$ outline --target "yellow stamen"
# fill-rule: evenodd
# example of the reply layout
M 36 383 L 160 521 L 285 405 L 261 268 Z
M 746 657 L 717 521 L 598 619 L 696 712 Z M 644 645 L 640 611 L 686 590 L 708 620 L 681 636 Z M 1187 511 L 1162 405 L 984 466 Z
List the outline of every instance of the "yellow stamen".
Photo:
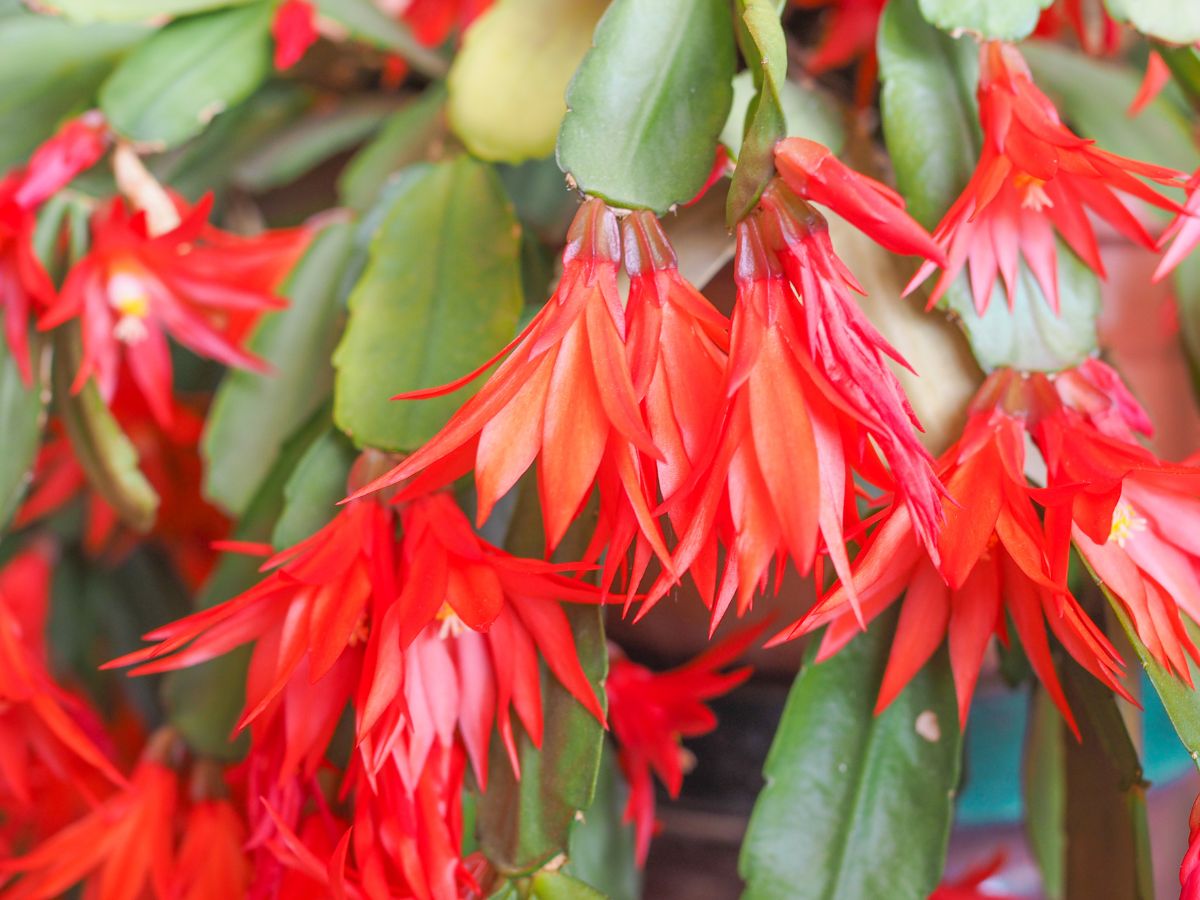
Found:
M 1147 520 L 1137 514 L 1133 507 L 1126 500 L 1120 500 L 1114 509 L 1112 523 L 1109 540 L 1117 543 L 1118 547 L 1124 548 L 1126 544 L 1135 534 L 1146 530 Z
M 108 299 L 110 304 L 120 315 L 114 330 L 114 337 L 125 343 L 135 344 L 145 339 L 147 331 L 144 321 L 150 310 L 150 297 L 137 268 L 119 264 L 110 270 L 108 280 Z
M 448 602 L 444 602 L 434 618 L 440 623 L 438 638 L 444 640 L 449 637 L 457 637 L 466 631 L 468 627 L 458 616 Z
M 1044 189 L 1045 181 L 1023 172 L 1014 175 L 1014 184 L 1021 193 L 1022 197 L 1022 207 L 1035 210 L 1039 212 L 1045 208 L 1054 206 L 1052 201 Z

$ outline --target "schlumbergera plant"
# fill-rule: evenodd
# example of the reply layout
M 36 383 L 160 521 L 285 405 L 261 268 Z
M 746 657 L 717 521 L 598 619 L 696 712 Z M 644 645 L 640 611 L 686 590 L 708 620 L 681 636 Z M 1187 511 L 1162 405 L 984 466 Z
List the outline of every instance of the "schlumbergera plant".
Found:
M 1152 855 L 1178 862 L 1181 897 L 1200 900 L 1200 806 L 1148 826 L 1142 707 L 1164 708 L 1188 754 L 1200 758 L 1200 457 L 1151 440 L 1156 417 L 1197 418 L 1190 383 L 1139 378 L 1112 311 L 1121 304 L 1200 373 L 1200 0 L 26 0 L 0 0 L 0 755 L 0 899 L 487 898 L 717 897 L 912 900 L 993 897 L 1141 900 L 1155 895 Z M 728 887 L 652 877 L 661 800 L 678 797 L 697 756 L 681 742 L 707 734 L 778 645 L 804 645 Z M 990 691 L 1024 698 L 1026 831 L 1040 886 L 1005 877 L 1011 852 L 946 864 L 957 794 L 965 779 L 988 779 L 964 740 L 990 716 L 974 699 Z M 723 761 L 753 783 L 762 758 Z

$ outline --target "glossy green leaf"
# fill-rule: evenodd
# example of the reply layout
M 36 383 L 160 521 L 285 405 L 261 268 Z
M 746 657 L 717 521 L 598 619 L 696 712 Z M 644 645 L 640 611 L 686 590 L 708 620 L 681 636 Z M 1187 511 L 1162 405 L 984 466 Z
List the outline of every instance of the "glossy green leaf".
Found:
M 235 740 L 230 739 L 244 702 L 249 647 L 241 647 L 210 661 L 167 674 L 161 691 L 169 720 L 196 752 L 211 758 L 226 760 L 239 758 L 245 751 L 248 741 L 244 733 Z M 285 442 L 274 465 L 239 520 L 233 535 L 237 541 L 270 542 L 283 506 L 285 489 L 298 463 L 312 443 L 328 431 L 329 413 L 325 410 L 316 414 Z M 231 598 L 261 580 L 261 558 L 247 554 L 227 553 L 222 555 L 197 601 L 197 608 L 207 608 Z
M 1059 240 L 1057 251 L 1058 284 L 1061 308 L 1058 316 L 1052 311 L 1024 260 L 1020 264 L 1013 308 L 1009 309 L 1002 282 L 997 280 L 986 312 L 980 317 L 976 312 L 965 274 L 952 284 L 944 298 L 945 305 L 957 315 L 980 365 L 987 371 L 1003 366 L 1029 371 L 1056 371 L 1077 365 L 1097 351 L 1096 324 L 1100 309 L 1099 279 Z
M 1066 845 L 1065 900 L 1090 900 L 1097 897 L 1119 897 L 1134 900 L 1153 900 L 1154 895 L 1145 801 L 1146 787 L 1138 755 L 1112 691 L 1069 659 L 1062 666 L 1064 692 L 1080 729 L 1081 740 L 1065 739 L 1066 801 L 1065 826 L 1069 839 Z
M 320 14 L 345 27 L 352 36 L 365 43 L 397 54 L 404 58 L 414 70 L 430 78 L 439 78 L 446 74 L 448 65 L 443 57 L 419 43 L 405 24 L 384 12 L 373 0 L 313 0 Z
M 893 0 L 886 7 L 879 27 L 878 50 L 880 71 L 882 127 L 899 189 L 906 199 L 909 212 L 928 229 L 934 227 L 965 186 L 975 166 L 981 141 L 974 95 L 977 78 L 978 50 L 974 40 L 952 38 L 923 21 L 915 0 Z
M 1047 900 L 1062 900 L 1065 888 L 1066 835 L 1066 771 L 1065 740 L 1070 739 L 1066 734 L 1061 716 L 1046 691 L 1038 687 L 1033 696 L 1025 745 L 1023 780 L 1026 835 L 1042 876 L 1042 884 Z
M 470 151 L 481 158 L 497 161 L 518 162 L 551 154 L 567 107 L 565 97 L 568 84 L 591 45 L 596 24 L 608 4 L 608 0 L 500 0 L 471 25 L 448 76 L 450 124 Z
M 245 101 L 222 114 L 198 136 L 172 151 L 153 157 L 148 163 L 156 177 L 194 203 L 211 190 L 219 203 L 223 194 L 229 186 L 238 163 L 257 149 L 266 139 L 302 116 L 312 105 L 312 95 L 295 82 L 270 82 Z
M 606 895 L 583 882 L 560 871 L 543 871 L 534 876 L 532 880 L 532 896 L 538 900 L 605 900 Z
M 1184 45 L 1200 42 L 1200 5 L 1178 0 L 1104 0 L 1109 12 L 1117 20 L 1127 22 L 1135 29 L 1147 35 L 1159 38 L 1171 43 Z
M 651 209 L 661 213 L 692 198 L 701 189 L 713 165 L 717 141 L 730 107 L 735 58 L 730 10 L 726 0 L 614 0 L 596 28 L 594 43 L 572 81 L 567 96 L 568 111 L 559 135 L 556 159 L 582 190 L 619 206 Z
M 736 7 L 740 17 L 737 35 L 757 93 L 746 109 L 744 138 L 739 148 L 738 161 L 728 195 L 726 218 L 730 227 L 751 211 L 775 173 L 774 145 L 787 134 L 788 123 L 781 95 L 786 76 L 787 47 L 781 24 L 779 6 L 772 0 L 737 0 Z
M 61 15 L 76 22 L 136 22 L 180 16 L 250 3 L 256 0 L 38 0 L 37 8 Z
M 271 364 L 269 374 L 230 369 L 216 395 L 201 443 L 206 462 L 204 487 L 206 495 L 234 515 L 241 515 L 272 466 L 285 440 L 325 402 L 333 377 L 328 359 L 336 341 L 341 311 L 337 301 L 337 289 L 348 259 L 353 228 L 348 222 L 331 225 L 318 234 L 282 290 L 291 299 L 288 309 L 266 316 L 248 342 L 248 348 Z
M 289 184 L 337 154 L 351 149 L 378 131 L 385 118 L 397 109 L 397 102 L 391 97 L 366 95 L 341 98 L 336 106 L 329 109 L 320 109 L 274 132 L 237 164 L 233 178 L 242 188 L 258 193 Z
M 779 98 L 785 121 L 785 136 L 800 136 L 823 144 L 836 154 L 840 152 L 845 142 L 845 130 L 837 101 L 827 92 L 816 84 L 803 86 L 793 81 L 785 80 L 779 87 Z M 735 160 L 740 155 L 748 112 L 757 95 L 751 71 L 739 72 L 733 80 L 733 99 L 729 116 L 721 135 L 721 141 Z
M 517 724 L 521 780 L 515 779 L 503 744 L 494 734 L 489 761 L 489 780 L 486 792 L 479 796 L 477 826 L 480 845 L 488 860 L 506 877 L 533 873 L 567 849 L 571 827 L 579 810 L 587 809 L 592 804 L 604 733 L 599 722 L 552 676 L 543 677 L 544 727 L 542 748 L 539 752 Z M 601 607 L 564 604 L 575 638 L 579 659 L 599 698 L 604 698 L 603 682 L 608 668 Z
M 520 228 L 493 168 L 465 156 L 426 168 L 394 199 L 389 213 L 372 241 L 369 264 L 349 300 L 350 314 L 347 330 L 335 353 L 335 422 L 358 444 L 389 450 L 411 450 L 430 438 L 479 385 L 478 381 L 449 395 L 422 401 L 390 401 L 393 394 L 445 384 L 478 367 L 511 340 L 522 304 L 519 261 Z
M 1190 687 L 1158 662 L 1138 636 L 1131 620 L 1120 601 L 1104 588 L 1109 604 L 1148 676 L 1151 684 L 1157 693 L 1180 740 L 1196 765 L 1200 768 L 1200 692 Z M 1193 682 L 1200 683 L 1200 668 L 1189 661 Z M 1190 629 L 1194 641 L 1198 636 L 1194 629 Z
M 4 434 L 4 451 L 0 456 L 0 527 L 6 525 L 15 511 L 30 480 L 45 419 L 46 394 L 43 371 L 49 351 L 43 339 L 36 338 L 31 341 L 30 352 L 34 382 L 28 386 L 24 383 L 9 350 L 7 341 L 0 341 L 0 434 Z
M 1025 38 L 1034 30 L 1043 9 L 1049 6 L 1053 0 L 953 0 L 920 0 L 920 9 L 924 17 L 931 23 L 944 30 L 955 34 L 966 32 L 978 37 L 989 40 L 1019 41 Z
M 51 17 L 21 13 L 6 17 L 0 29 L 0 168 L 6 168 L 24 160 L 40 142 L 49 137 L 64 118 L 91 106 L 96 84 L 105 77 L 121 56 L 150 32 L 146 28 L 124 25 L 77 26 Z
M 1165 96 L 1160 95 L 1132 120 L 1123 114 L 1137 93 L 1143 73 L 1134 67 L 1098 60 L 1049 42 L 1031 42 L 1021 48 L 1037 83 L 1055 103 L 1065 120 L 1082 136 L 1095 139 L 1103 149 L 1139 160 L 1190 171 L 1196 166 L 1196 151 L 1192 136 L 1192 122 Z
M 436 85 L 428 88 L 416 99 L 390 116 L 377 135 L 354 156 L 339 176 L 338 189 L 345 204 L 355 210 L 364 211 L 375 202 L 385 183 L 399 169 L 426 158 L 430 144 L 444 131 L 445 89 Z
M 620 774 L 612 744 L 606 741 L 599 768 L 593 802 L 571 828 L 568 847 L 568 861 L 563 870 L 600 891 L 611 900 L 639 900 L 642 896 L 642 874 L 636 863 L 635 831 L 633 825 L 624 821 L 624 812 L 628 795 L 628 787 Z
M 175 146 L 201 132 L 216 115 L 247 98 L 271 72 L 271 41 L 269 30 L 273 4 L 259 2 L 177 21 L 160 30 L 130 53 L 100 87 L 100 105 L 116 132 L 138 143 L 159 150 Z
M 829 661 L 805 664 L 793 685 L 764 768 L 766 783 L 754 807 L 738 866 L 747 885 L 744 900 L 790 900 L 885 897 L 889 900 L 925 900 L 937 884 L 942 872 L 959 769 L 962 738 L 957 719 L 954 688 L 945 651 L 940 651 L 883 713 L 875 717 L 873 711 L 894 628 L 895 614 L 886 614 Z
M 331 428 L 313 441 L 298 462 L 283 488 L 284 503 L 273 533 L 272 542 L 279 550 L 293 546 L 317 531 L 333 518 L 338 510 L 337 504 L 348 494 L 347 479 L 351 467 L 357 455 L 351 443 L 337 429 Z
M 72 393 L 71 388 L 81 357 L 78 329 L 69 326 L 58 329 L 55 334 L 52 370 L 52 382 L 57 412 L 71 443 L 76 459 L 85 472 L 92 487 L 98 491 L 127 526 L 140 532 L 148 531 L 155 521 L 159 498 L 138 467 L 138 455 L 136 449 L 106 406 L 93 379 L 89 380 L 78 393 Z

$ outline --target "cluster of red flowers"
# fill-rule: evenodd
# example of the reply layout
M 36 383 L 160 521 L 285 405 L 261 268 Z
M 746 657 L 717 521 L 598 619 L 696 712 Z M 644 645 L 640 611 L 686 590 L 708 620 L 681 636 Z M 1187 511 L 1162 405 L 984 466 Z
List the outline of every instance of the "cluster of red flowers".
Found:
M 123 765 L 96 712 L 52 677 L 43 640 L 54 543 L 31 538 L 0 574 L 0 898 L 49 898 L 82 881 L 95 896 L 457 897 L 488 886 L 487 861 L 463 852 L 464 784 L 487 790 L 493 731 L 519 777 L 521 734 L 542 745 L 542 667 L 597 720 L 612 727 L 643 862 L 655 823 L 653 774 L 677 796 L 686 760 L 679 742 L 715 726 L 707 701 L 736 687 L 750 670 L 728 668 L 761 633 L 747 630 L 676 670 L 656 675 L 615 651 L 603 689 L 584 672 L 564 605 L 622 602 L 641 617 L 690 576 L 717 627 L 732 605 L 741 616 L 787 565 L 820 578 L 826 556 L 838 579 L 776 642 L 824 628 L 819 659 L 834 654 L 894 602 L 902 605 L 877 704 L 887 706 L 945 641 L 964 724 L 988 644 L 1016 634 L 1036 676 L 1074 727 L 1052 658 L 1051 637 L 1081 666 L 1122 697 L 1124 662 L 1067 582 L 1072 547 L 1121 606 L 1153 657 L 1186 681 L 1200 656 L 1183 620 L 1200 621 L 1200 526 L 1200 470 L 1200 463 L 1167 464 L 1140 445 L 1150 421 L 1111 368 L 1094 359 L 1057 374 L 996 369 L 977 393 L 960 440 L 934 460 L 892 365 L 908 366 L 856 305 L 861 285 L 833 248 L 822 206 L 890 251 L 923 259 L 910 288 L 942 269 L 931 303 L 965 270 L 980 313 L 1001 280 L 1011 303 L 1022 259 L 1057 311 L 1057 238 L 1103 275 L 1092 216 L 1148 248 L 1163 249 L 1162 276 L 1200 242 L 1200 175 L 1181 206 L 1145 183 L 1184 187 L 1183 173 L 1110 154 L 1067 129 L 1012 45 L 983 44 L 978 98 L 985 145 L 973 178 L 931 235 L 907 215 L 901 197 L 808 139 L 788 138 L 775 147 L 777 175 L 736 230 L 736 304 L 728 319 L 685 279 L 659 219 L 645 210 L 619 215 L 597 197 L 584 201 L 568 232 L 560 281 L 544 307 L 498 356 L 454 383 L 402 395 L 411 402 L 487 380 L 428 443 L 401 459 L 366 450 L 351 473 L 347 500 L 317 533 L 265 559 L 260 582 L 229 600 L 149 632 L 151 645 L 112 662 L 137 674 L 176 671 L 252 645 L 239 730 L 249 731 L 249 755 L 235 767 L 196 757 L 166 728 L 144 740 L 135 766 Z M 38 207 L 103 157 L 112 141 L 102 119 L 91 113 L 71 123 L 0 183 L 0 289 L 8 345 L 27 383 L 33 380 L 30 327 L 79 343 L 73 393 L 92 383 L 141 454 L 143 469 L 164 500 L 156 528 L 193 589 L 205 581 L 228 523 L 198 496 L 200 413 L 175 396 L 169 340 L 227 366 L 263 369 L 244 343 L 261 316 L 284 305 L 276 289 L 311 237 L 305 228 L 243 237 L 209 224 L 210 204 L 136 192 L 87 204 L 91 233 L 38 252 L 34 239 Z M 86 492 L 88 551 L 119 556 L 136 540 L 88 485 L 65 430 L 53 424 L 16 525 L 31 528 Z M 520 558 L 482 539 L 447 488 L 472 473 L 480 526 L 534 465 L 548 560 Z M 866 50 L 882 3 L 844 4 L 812 67 L 835 66 Z M 487 4 L 411 3 L 401 12 L 424 45 L 442 44 Z M 278 67 L 294 65 L 318 36 L 313 4 L 289 0 L 275 14 Z M 547 562 L 592 501 L 597 514 L 580 561 Z M 1137 218 L 1129 197 L 1178 215 L 1158 239 Z M 987 874 L 945 888 L 938 896 L 963 896 Z M 1080 28 L 1080 2 L 1053 12 Z M 46 270 L 63 261 L 59 288 Z

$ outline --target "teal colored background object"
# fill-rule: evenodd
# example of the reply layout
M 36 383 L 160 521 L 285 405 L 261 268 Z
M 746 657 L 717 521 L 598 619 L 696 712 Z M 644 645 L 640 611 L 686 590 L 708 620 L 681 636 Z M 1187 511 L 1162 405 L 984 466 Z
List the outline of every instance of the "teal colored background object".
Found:
M 1028 691 L 999 688 L 976 695 L 965 737 L 963 778 L 956 810 L 956 824 L 964 826 L 983 826 L 1020 822 L 1023 816 L 1021 781 L 1022 758 L 1029 703 Z M 1191 760 L 1176 734 L 1153 688 L 1144 675 L 1140 699 L 1144 706 L 1143 727 L 1144 731 L 1143 764 L 1146 778 L 1155 786 L 1162 786 L 1186 774 L 1191 767 Z

